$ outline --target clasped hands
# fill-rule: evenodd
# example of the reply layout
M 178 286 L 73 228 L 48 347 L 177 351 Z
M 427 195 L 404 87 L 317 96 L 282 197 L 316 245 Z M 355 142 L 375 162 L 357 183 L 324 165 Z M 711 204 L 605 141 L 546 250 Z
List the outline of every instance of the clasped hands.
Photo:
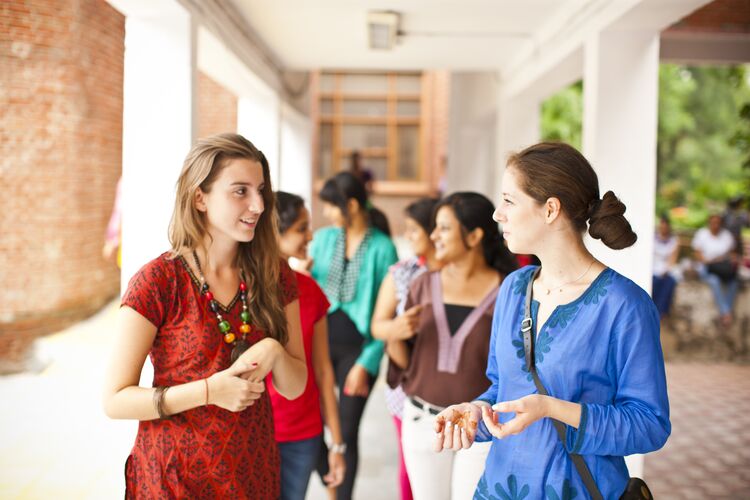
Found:
M 265 378 L 271 371 L 283 347 L 275 339 L 265 338 L 255 344 L 246 351 L 227 369 L 216 373 L 208 378 L 208 404 L 212 404 L 233 412 L 243 411 L 257 400 L 265 390 Z
M 436 416 L 434 428 L 436 433 L 434 448 L 437 453 L 445 449 L 454 451 L 469 448 L 475 440 L 480 417 L 491 434 L 500 439 L 520 433 L 533 423 L 549 415 L 548 406 L 548 397 L 537 394 L 532 394 L 516 400 L 498 403 L 492 406 L 487 403 L 464 403 L 450 406 Z M 498 416 L 502 413 L 515 413 L 515 417 L 504 423 L 499 423 Z

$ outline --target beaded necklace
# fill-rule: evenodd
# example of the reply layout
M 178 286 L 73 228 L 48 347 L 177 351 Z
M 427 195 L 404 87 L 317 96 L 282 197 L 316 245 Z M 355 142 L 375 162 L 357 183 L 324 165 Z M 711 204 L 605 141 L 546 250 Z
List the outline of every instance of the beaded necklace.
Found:
M 231 329 L 230 323 L 222 317 L 219 311 L 219 303 L 214 299 L 213 295 L 209 290 L 209 286 L 204 277 L 197 253 L 193 250 L 193 256 L 201 283 L 201 287 L 200 291 L 207 301 L 209 309 L 216 315 L 219 330 L 223 337 L 225 343 L 233 345 L 231 353 L 231 362 L 234 363 L 239 356 L 251 346 L 246 336 L 252 331 L 250 325 L 248 324 L 250 317 L 247 304 L 247 288 L 244 276 L 244 272 L 240 272 L 240 281 L 239 290 L 242 303 L 242 311 L 240 315 L 242 323 L 240 327 L 241 337 L 239 338 Z

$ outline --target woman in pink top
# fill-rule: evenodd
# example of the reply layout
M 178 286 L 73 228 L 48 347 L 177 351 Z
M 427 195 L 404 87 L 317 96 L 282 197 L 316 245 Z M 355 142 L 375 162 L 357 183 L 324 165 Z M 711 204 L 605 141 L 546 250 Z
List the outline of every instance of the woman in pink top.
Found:
M 268 388 L 273 408 L 276 440 L 281 454 L 281 499 L 304 499 L 310 476 L 318 461 L 323 437 L 323 419 L 330 430 L 333 442 L 328 454 L 329 472 L 324 478 L 328 487 L 334 488 L 340 484 L 344 477 L 345 465 L 343 457 L 344 447 L 334 388 L 334 375 L 329 355 L 327 317 L 329 303 L 324 293 L 310 276 L 295 271 L 298 283 L 303 344 L 308 372 L 307 385 L 302 395 L 294 400 L 289 400 L 278 394 L 269 378 Z M 312 238 L 309 221 L 309 214 L 301 197 L 278 190 L 276 194 L 280 252 L 287 258 L 294 257 L 303 260 L 307 258 L 307 245 Z

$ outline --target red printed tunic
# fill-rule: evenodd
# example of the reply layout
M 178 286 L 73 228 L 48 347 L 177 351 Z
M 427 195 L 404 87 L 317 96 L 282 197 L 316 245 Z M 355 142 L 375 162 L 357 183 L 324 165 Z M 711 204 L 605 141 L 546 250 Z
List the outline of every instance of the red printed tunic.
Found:
M 197 407 L 163 420 L 141 421 L 134 446 L 126 464 L 126 498 L 197 498 L 276 499 L 279 495 L 280 459 L 274 436 L 274 425 L 270 401 L 265 391 L 253 405 L 241 412 L 232 412 L 213 405 Z M 198 281 L 182 258 L 169 259 L 167 252 L 147 264 L 134 275 L 122 300 L 122 305 L 131 307 L 157 327 L 157 333 L 149 355 L 155 370 L 153 386 L 172 386 L 205 378 L 229 367 L 231 346 L 225 343 L 219 331 L 215 315 L 211 313 L 200 293 Z M 284 306 L 297 298 L 296 279 L 288 265 L 281 261 L 280 293 Z M 242 307 L 239 294 L 220 312 L 236 332 L 241 323 L 240 314 Z M 253 327 L 248 339 L 252 345 L 265 337 L 264 333 Z

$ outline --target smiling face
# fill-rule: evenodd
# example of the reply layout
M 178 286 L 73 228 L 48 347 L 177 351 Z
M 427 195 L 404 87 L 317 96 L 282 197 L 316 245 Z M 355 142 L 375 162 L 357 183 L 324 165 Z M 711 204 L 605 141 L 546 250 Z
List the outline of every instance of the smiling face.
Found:
M 443 206 L 438 211 L 436 215 L 436 225 L 430 237 L 435 246 L 435 257 L 439 260 L 445 263 L 449 263 L 454 262 L 464 256 L 470 251 L 464 241 L 461 229 L 461 225 L 455 214 L 454 210 L 449 206 Z
M 523 191 L 520 184 L 521 179 L 517 170 L 510 166 L 504 172 L 502 182 L 502 198 L 493 215 L 493 219 L 501 224 L 503 236 L 507 242 L 509 251 L 518 254 L 536 254 L 543 239 L 548 226 L 545 222 L 545 210 L 544 205 L 539 203 Z
M 405 219 L 405 227 L 404 236 L 411 247 L 415 255 L 420 256 L 427 255 L 434 247 L 429 235 L 419 223 L 412 218 L 407 216 Z
M 312 234 L 310 224 L 310 218 L 308 210 L 302 207 L 296 220 L 289 228 L 280 235 L 279 242 L 280 249 L 283 254 L 288 257 L 293 257 L 303 260 L 307 258 L 307 248 L 308 244 L 312 239 Z
M 241 158 L 228 160 L 226 165 L 218 175 L 210 188 L 209 192 L 204 192 L 199 188 L 196 194 L 196 208 L 205 214 L 209 234 L 216 240 L 230 240 L 236 242 L 248 242 L 253 240 L 258 223 L 265 207 L 262 192 L 264 185 L 263 169 L 260 163 L 249 159 Z

